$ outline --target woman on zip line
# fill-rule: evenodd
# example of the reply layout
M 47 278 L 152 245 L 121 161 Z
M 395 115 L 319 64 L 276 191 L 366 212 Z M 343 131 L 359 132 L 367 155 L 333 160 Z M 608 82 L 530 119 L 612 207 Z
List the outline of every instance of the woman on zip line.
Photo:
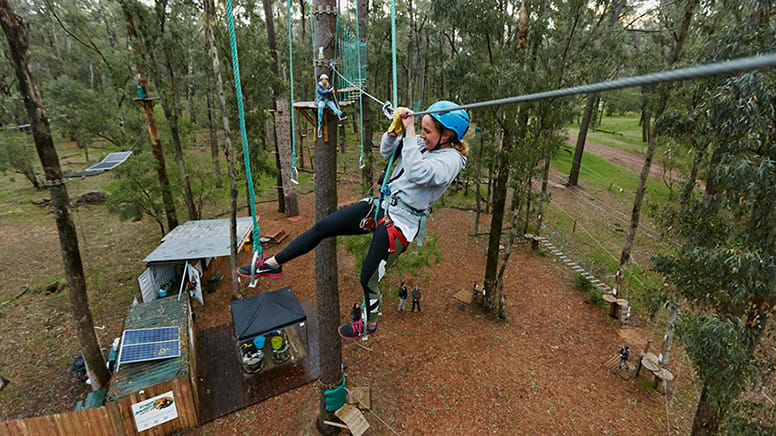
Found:
M 428 114 L 422 118 L 420 135 L 416 134 L 414 120 L 409 109 L 399 108 L 394 111 L 394 118 L 390 128 L 382 137 L 380 151 L 384 158 L 389 158 L 395 151 L 402 156 L 386 185 L 382 203 L 376 198 L 365 199 L 330 214 L 291 242 L 273 257 L 262 256 L 257 262 L 255 275 L 276 278 L 282 277 L 282 265 L 312 250 L 326 237 L 373 233 L 368 253 L 362 264 L 360 279 L 367 308 L 367 320 L 362 319 L 339 326 L 339 334 L 346 339 L 357 339 L 365 333 L 370 334 L 376 332 L 382 297 L 378 284 L 384 273 L 380 273 L 380 266 L 390 267 L 417 235 L 419 246 L 422 241 L 426 218 L 430 214 L 429 205 L 440 197 L 465 167 L 468 148 L 463 139 L 470 122 L 469 114 L 451 101 L 437 101 L 427 110 L 452 109 L 448 112 Z M 243 277 L 251 277 L 251 264 L 239 267 L 238 274 Z M 379 202 L 380 210 L 374 213 Z

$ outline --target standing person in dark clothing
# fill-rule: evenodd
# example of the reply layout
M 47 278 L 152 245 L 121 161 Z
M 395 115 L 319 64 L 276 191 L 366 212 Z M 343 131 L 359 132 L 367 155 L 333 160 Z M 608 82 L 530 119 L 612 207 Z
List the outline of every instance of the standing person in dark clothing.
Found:
M 421 292 L 418 286 L 415 286 L 415 287 L 412 292 L 412 310 L 410 311 L 414 312 L 415 310 L 416 305 L 417 307 L 417 311 L 421 313 L 420 302 L 422 298 Z
M 619 367 L 621 370 L 624 364 L 626 370 L 630 370 L 629 369 L 628 361 L 630 353 L 629 346 L 625 345 L 619 352 L 620 356 L 620 362 Z
M 408 297 L 408 290 L 406 286 L 405 287 L 405 282 L 401 282 L 401 283 L 398 294 L 399 301 L 398 305 L 397 312 L 404 311 L 406 311 L 406 300 Z

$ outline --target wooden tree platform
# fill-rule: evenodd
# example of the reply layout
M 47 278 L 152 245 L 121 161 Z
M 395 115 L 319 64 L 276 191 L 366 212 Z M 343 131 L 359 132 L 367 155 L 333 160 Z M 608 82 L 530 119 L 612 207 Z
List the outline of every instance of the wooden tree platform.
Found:
M 309 301 L 300 303 L 307 316 L 308 352 L 306 357 L 295 363 L 269 369 L 258 374 L 247 374 L 242 371 L 236 348 L 233 324 L 229 323 L 204 330 L 197 341 L 197 360 L 198 394 L 200 401 L 199 420 L 202 424 L 296 388 L 319 378 L 320 370 L 318 358 L 319 352 L 319 338 L 317 328 L 317 313 Z

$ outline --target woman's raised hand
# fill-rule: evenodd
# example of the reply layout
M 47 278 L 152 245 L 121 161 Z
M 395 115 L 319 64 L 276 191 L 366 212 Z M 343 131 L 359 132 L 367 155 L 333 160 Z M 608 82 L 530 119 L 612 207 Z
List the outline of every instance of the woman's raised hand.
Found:
M 400 117 L 401 117 L 405 132 L 405 136 L 411 137 L 415 136 L 414 122 L 414 118 L 410 110 L 405 108 L 401 113 Z

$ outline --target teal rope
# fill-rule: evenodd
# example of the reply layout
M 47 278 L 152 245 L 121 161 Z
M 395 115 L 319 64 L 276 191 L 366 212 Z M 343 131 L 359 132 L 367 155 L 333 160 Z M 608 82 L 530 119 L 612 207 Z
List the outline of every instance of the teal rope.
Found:
M 394 109 L 398 107 L 397 71 L 396 51 L 395 16 L 395 0 L 391 0 L 391 21 L 392 47 L 392 61 L 393 83 L 393 105 Z M 375 212 L 375 221 L 377 221 L 378 215 L 385 192 L 387 183 L 390 177 L 391 169 L 395 159 L 396 151 L 395 149 L 389 160 L 388 166 L 385 173 L 380 190 L 377 205 Z
M 362 78 L 361 50 L 361 46 L 359 26 L 359 16 L 357 0 L 356 1 L 356 9 L 355 13 L 356 19 L 356 41 L 358 52 L 357 58 L 358 68 L 358 84 L 359 88 L 363 87 Z M 360 137 L 360 156 L 359 160 L 361 169 L 365 166 L 363 161 L 365 156 L 364 151 L 363 121 L 363 110 L 362 93 L 359 91 L 359 101 L 360 123 L 359 127 Z
M 395 0 L 391 0 L 391 21 L 392 55 L 392 62 L 393 84 L 393 106 L 394 108 L 398 107 L 397 73 L 396 47 L 395 14 Z
M 293 171 L 296 170 L 296 161 L 295 138 L 295 129 L 294 106 L 294 79 L 293 75 L 294 71 L 293 66 L 293 55 L 292 32 L 291 9 L 291 4 L 290 0 L 287 0 L 288 28 L 289 54 L 289 65 L 290 87 L 290 100 L 291 126 L 292 152 L 292 181 L 293 179 Z
M 228 27 L 230 39 L 236 95 L 238 107 L 240 128 L 243 148 L 247 180 L 250 202 L 250 209 L 253 222 L 253 251 L 261 255 L 262 249 L 260 242 L 260 232 L 255 209 L 255 200 L 251 170 L 243 104 L 243 99 L 239 71 L 239 64 L 234 26 L 232 5 L 230 0 L 226 0 Z
M 316 72 L 316 66 L 315 62 L 316 56 L 314 38 L 313 8 L 314 6 L 312 0 L 309 3 L 310 10 L 309 19 L 310 23 L 311 35 L 311 47 L 313 56 L 312 57 L 313 74 L 312 75 L 314 82 L 313 91 L 314 89 L 313 95 L 315 99 L 318 80 Z

